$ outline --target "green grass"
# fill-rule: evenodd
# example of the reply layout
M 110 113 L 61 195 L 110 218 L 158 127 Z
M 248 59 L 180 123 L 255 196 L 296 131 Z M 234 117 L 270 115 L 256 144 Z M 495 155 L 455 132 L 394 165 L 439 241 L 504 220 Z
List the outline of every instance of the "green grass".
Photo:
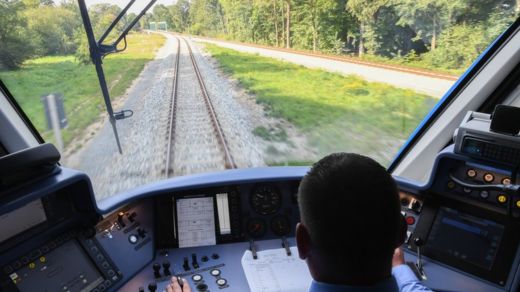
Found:
M 460 76 L 465 72 L 467 68 L 455 69 L 442 68 L 437 66 L 434 66 L 423 60 L 419 57 L 415 57 L 415 59 L 411 59 L 406 57 L 389 58 L 381 56 L 366 54 L 359 59 L 372 62 L 379 63 L 394 65 L 398 65 L 407 67 L 427 70 L 436 73 L 447 74 L 455 76 Z
M 84 129 L 100 118 L 100 113 L 104 114 L 106 110 L 94 66 L 92 64 L 86 65 L 79 64 L 73 56 L 51 56 L 26 61 L 20 70 L 10 71 L 0 71 L 0 78 L 8 87 L 22 108 L 45 139 L 52 142 L 54 138 L 52 132 L 47 130 L 43 107 L 40 97 L 52 93 L 61 93 L 64 97 L 65 109 L 69 125 L 62 133 L 64 142 L 66 146 L 75 136 L 83 134 Z M 128 48 L 125 52 L 108 56 L 104 61 L 104 69 L 112 100 L 123 94 L 133 81 L 140 73 L 147 62 L 153 59 L 156 51 L 164 42 L 165 38 L 159 35 L 133 34 L 128 37 Z
M 265 140 L 269 141 L 273 141 L 282 142 L 287 141 L 288 136 L 285 130 L 281 128 L 277 127 L 278 128 L 269 128 L 269 129 L 262 126 L 258 126 L 260 127 L 256 127 L 253 131 L 253 134 L 260 137 Z
M 330 152 L 341 151 L 357 152 L 372 156 L 386 165 L 403 142 L 438 100 L 426 95 L 380 83 L 368 82 L 356 76 L 345 76 L 320 70 L 311 69 L 285 62 L 252 54 L 243 53 L 209 44 L 205 47 L 219 62 L 223 70 L 237 79 L 244 88 L 256 96 L 257 102 L 265 106 L 271 116 L 285 119 L 295 125 L 306 134 L 311 145 L 318 150 L 318 157 L 301 157 L 302 161 L 314 160 Z

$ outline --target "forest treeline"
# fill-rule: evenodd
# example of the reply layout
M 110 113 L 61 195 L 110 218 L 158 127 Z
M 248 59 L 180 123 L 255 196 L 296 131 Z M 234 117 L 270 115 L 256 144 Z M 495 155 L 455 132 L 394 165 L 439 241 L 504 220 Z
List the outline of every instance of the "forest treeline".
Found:
M 403 63 L 414 63 L 428 68 L 457 69 L 465 68 L 506 28 L 516 19 L 520 8 L 520 3 L 514 0 L 179 0 L 173 5 L 155 5 L 152 14 L 147 15 L 147 21 L 165 21 L 171 30 L 188 33 L 275 46 L 351 55 L 367 58 L 383 58 Z
M 0 0 L 0 69 L 17 69 L 26 59 L 52 55 L 67 55 L 74 54 L 83 64 L 90 61 L 88 45 L 83 26 L 78 4 L 75 0 L 64 0 L 59 2 L 51 0 Z M 96 4 L 89 7 L 89 12 L 95 33 L 99 37 L 121 10 L 119 6 L 108 4 Z M 136 14 L 130 14 L 123 18 L 121 23 L 115 28 L 113 34 L 121 31 L 130 20 L 134 18 Z M 136 28 L 140 28 L 140 22 Z
M 458 70 L 466 68 L 501 32 L 517 18 L 520 10 L 520 0 L 177 0 L 173 5 L 155 5 L 151 12 L 146 15 L 136 28 L 147 27 L 151 21 L 166 21 L 170 30 L 194 34 L 275 46 L 349 55 L 370 59 L 389 61 L 435 69 Z M 0 0 L 0 69 L 16 69 L 27 59 L 44 56 L 75 54 L 83 64 L 89 61 L 88 48 L 77 2 L 73 0 Z M 121 10 L 119 6 L 108 4 L 95 4 L 88 8 L 95 32 L 99 36 Z M 132 14 L 125 17 L 114 33 L 119 31 L 136 15 Z

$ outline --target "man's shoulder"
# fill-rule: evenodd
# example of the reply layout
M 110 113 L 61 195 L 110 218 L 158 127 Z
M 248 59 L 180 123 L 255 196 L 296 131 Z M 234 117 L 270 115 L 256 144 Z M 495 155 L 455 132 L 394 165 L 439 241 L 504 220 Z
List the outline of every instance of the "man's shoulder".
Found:
M 383 292 L 398 292 L 399 290 L 397 283 L 394 277 L 391 277 L 386 280 L 380 282 L 373 286 L 361 286 L 339 285 L 326 283 L 315 281 L 312 282 L 309 292 L 370 292 L 374 291 Z

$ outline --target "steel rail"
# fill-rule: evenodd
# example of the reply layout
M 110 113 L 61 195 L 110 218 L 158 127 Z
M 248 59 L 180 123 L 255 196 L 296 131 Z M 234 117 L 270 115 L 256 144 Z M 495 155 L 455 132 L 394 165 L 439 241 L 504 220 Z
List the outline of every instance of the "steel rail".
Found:
M 186 44 L 189 52 L 190 56 L 197 78 L 201 91 L 205 101 L 206 106 L 210 115 L 212 124 L 215 130 L 220 145 L 224 153 L 225 159 L 225 165 L 226 169 L 238 168 L 237 167 L 232 156 L 231 156 L 227 141 L 226 140 L 212 103 L 201 74 L 197 63 L 191 47 L 188 41 L 184 38 L 182 38 Z
M 166 166 L 165 173 L 167 179 L 173 174 L 172 161 L 172 147 L 175 134 L 175 123 L 176 113 L 177 99 L 178 77 L 179 68 L 180 52 L 180 41 L 177 37 L 177 52 L 174 63 L 174 77 L 172 89 L 171 103 L 170 112 L 170 117 L 168 133 L 167 151 L 166 162 Z

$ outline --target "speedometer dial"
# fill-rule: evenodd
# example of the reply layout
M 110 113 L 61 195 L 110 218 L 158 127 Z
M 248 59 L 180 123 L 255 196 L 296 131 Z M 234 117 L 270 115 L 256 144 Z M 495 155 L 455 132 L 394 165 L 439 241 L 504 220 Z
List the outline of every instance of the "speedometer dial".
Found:
M 272 214 L 278 211 L 281 206 L 281 196 L 279 192 L 274 188 L 270 186 L 259 186 L 251 193 L 250 200 L 251 205 L 255 212 L 261 215 L 267 215 Z
M 271 222 L 271 229 L 273 233 L 279 236 L 284 236 L 290 233 L 291 229 L 291 224 L 288 218 L 284 216 L 279 215 L 274 217 Z

